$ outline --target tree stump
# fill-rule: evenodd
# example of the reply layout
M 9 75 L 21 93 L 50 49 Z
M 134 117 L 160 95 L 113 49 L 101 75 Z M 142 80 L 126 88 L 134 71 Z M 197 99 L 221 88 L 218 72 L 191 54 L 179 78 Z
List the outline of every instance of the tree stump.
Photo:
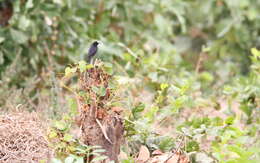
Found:
M 101 67 L 97 66 L 87 70 L 85 73 L 81 74 L 79 83 L 80 85 L 80 96 L 78 100 L 79 106 L 80 115 L 78 124 L 81 129 L 83 142 L 87 145 L 95 146 L 98 145 L 107 151 L 103 154 L 107 156 L 111 162 L 113 160 L 118 163 L 118 155 L 120 151 L 120 146 L 122 142 L 123 138 L 123 134 L 124 130 L 122 121 L 118 112 L 114 111 L 112 107 L 108 105 L 110 101 L 114 98 L 114 94 L 113 89 L 110 88 L 109 84 L 112 79 L 111 75 L 108 75 Z M 87 159 L 93 159 L 92 157 Z

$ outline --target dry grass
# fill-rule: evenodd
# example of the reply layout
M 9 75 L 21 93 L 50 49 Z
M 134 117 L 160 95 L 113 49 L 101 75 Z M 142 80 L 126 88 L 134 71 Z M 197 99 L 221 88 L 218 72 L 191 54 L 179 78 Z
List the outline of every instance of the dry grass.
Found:
M 36 113 L 21 112 L 19 113 L 11 113 L 3 115 L 0 115 L 0 162 L 10 162 L 14 163 L 19 162 L 39 162 L 40 160 L 44 160 L 48 161 L 47 158 L 50 158 L 51 152 L 48 147 L 48 143 L 45 138 L 45 134 L 46 130 L 41 121 L 38 117 Z

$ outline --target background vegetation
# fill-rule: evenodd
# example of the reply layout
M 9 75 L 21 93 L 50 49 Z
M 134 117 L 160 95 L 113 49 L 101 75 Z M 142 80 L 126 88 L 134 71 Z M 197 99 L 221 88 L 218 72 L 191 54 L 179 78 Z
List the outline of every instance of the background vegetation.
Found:
M 177 147 L 176 143 L 181 137 L 185 137 L 185 145 L 183 149 L 195 161 L 199 161 L 202 152 L 210 160 L 217 160 L 221 162 L 258 162 L 260 158 L 259 144 L 260 124 L 259 114 L 260 98 L 260 50 L 260 12 L 260 0 L 211 0 L 207 1 L 201 0 L 192 1 L 188 0 L 131 0 L 127 1 L 115 0 L 104 1 L 84 0 L 13 0 L 13 14 L 7 27 L 0 27 L 0 106 L 2 111 L 7 111 L 18 106 L 30 111 L 34 110 L 49 118 L 58 119 L 61 114 L 74 107 L 74 103 L 68 92 L 62 89 L 58 81 L 64 74 L 65 67 L 82 60 L 90 44 L 94 40 L 102 41 L 99 51 L 99 57 L 102 61 L 111 63 L 113 74 L 117 77 L 123 96 L 119 105 L 125 109 L 125 120 L 126 132 L 128 146 L 123 149 L 129 158 L 128 162 L 135 156 L 141 144 L 146 145 L 150 150 L 159 149 L 165 152 Z

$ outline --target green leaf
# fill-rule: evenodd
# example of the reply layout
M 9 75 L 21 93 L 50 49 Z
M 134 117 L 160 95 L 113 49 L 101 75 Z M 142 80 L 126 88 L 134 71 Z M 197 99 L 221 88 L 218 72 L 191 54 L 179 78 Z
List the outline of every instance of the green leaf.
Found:
M 66 123 L 63 121 L 55 121 L 55 127 L 60 130 L 62 131 L 66 129 L 67 127 Z
M 227 124 L 228 125 L 232 125 L 234 122 L 235 118 L 232 116 L 231 116 L 229 117 L 225 120 L 226 125 Z
M 147 113 L 146 111 L 145 117 L 146 117 L 150 120 L 148 121 L 153 121 L 156 116 L 157 112 L 159 111 L 159 107 L 155 106 L 153 107 L 151 107 L 148 111 Z
M 130 158 L 123 160 L 119 160 L 123 163 L 134 163 L 134 159 Z
M 148 74 L 148 76 L 152 81 L 153 82 L 157 82 L 158 80 L 158 73 L 156 72 L 152 72 Z
M 175 145 L 174 140 L 173 138 L 166 136 L 164 137 L 163 138 L 160 142 L 159 144 L 159 148 L 163 151 L 168 151 L 174 148 Z
M 247 12 L 247 13 L 249 20 L 253 21 L 254 20 L 258 18 L 259 12 L 258 10 L 254 8 L 250 8 Z
M 65 70 L 65 75 L 66 77 L 69 76 L 77 71 L 77 68 L 76 67 L 70 68 L 71 67 L 66 67 Z
M 139 113 L 143 111 L 145 108 L 145 104 L 141 103 L 132 109 L 132 115 L 133 113 L 134 117 L 138 118 L 136 117 L 140 117 Z
M 4 37 L 0 37 L 0 43 L 4 42 L 5 40 L 5 38 Z
M 107 156 L 97 156 L 99 157 L 95 157 L 92 161 L 92 162 L 96 162 L 101 161 L 107 159 Z
M 39 163 L 47 163 L 47 160 L 39 160 Z
M 10 29 L 10 32 L 13 40 L 18 43 L 21 44 L 26 43 L 28 39 L 28 36 L 24 33 L 20 31 L 12 29 Z
M 77 67 L 74 67 L 71 69 L 73 74 L 74 73 L 77 71 Z
M 62 161 L 56 158 L 53 158 L 51 161 L 51 163 L 62 163 Z
M 71 73 L 71 68 L 70 67 L 66 67 L 65 70 L 65 76 L 69 76 Z
M 170 86 L 166 83 L 163 83 L 160 85 L 161 89 L 162 90 L 163 90 L 169 87 Z
M 93 150 L 93 153 L 103 153 L 107 150 L 103 149 L 97 149 Z
M 199 143 L 195 141 L 189 141 L 187 144 L 187 148 L 186 146 L 187 150 L 186 148 L 187 152 L 199 151 Z
M 186 100 L 187 100 L 187 97 L 185 96 L 181 96 L 171 102 L 171 103 L 173 109 L 171 110 L 174 112 L 180 108 L 184 105 Z
M 92 92 L 93 90 L 97 95 L 99 91 L 99 88 L 95 86 L 92 86 L 91 90 L 92 88 Z
M 206 154 L 204 153 L 199 152 L 197 153 L 196 154 L 196 162 L 211 163 L 215 162 L 214 161 L 213 159 Z
M 84 163 L 84 158 L 82 157 L 71 154 L 65 159 L 65 163 Z
M 169 31 L 167 30 L 169 25 L 169 22 L 166 17 L 160 14 L 156 14 L 155 17 L 155 23 L 158 29 L 161 33 L 168 34 L 167 32 Z
M 241 109 L 245 114 L 246 112 L 246 114 L 249 118 L 251 116 L 253 111 L 253 107 L 251 106 L 247 103 L 241 103 L 239 107 L 239 109 Z
M 53 2 L 62 6 L 64 5 L 64 4 L 63 0 L 53 0 Z
M 218 38 L 222 37 L 230 31 L 234 23 L 234 21 L 230 21 L 229 19 L 225 19 L 221 21 L 218 27 L 219 27 L 218 30 L 219 30 L 217 36 Z
M 49 138 L 52 139 L 57 137 L 57 132 L 52 130 L 48 135 Z
M 69 98 L 68 100 L 70 111 L 72 115 L 76 115 L 78 111 L 77 108 L 77 104 L 76 99 L 73 98 Z
M 26 16 L 21 16 L 20 20 L 19 18 L 19 23 L 18 27 L 23 30 L 25 31 L 30 25 L 30 20 L 25 17 Z
M 76 157 L 76 159 L 75 163 L 84 163 L 84 157 Z
M 75 158 L 74 157 L 70 155 L 70 156 L 67 157 L 64 161 L 64 163 L 74 163 Z
M 63 138 L 63 140 L 69 142 L 73 140 L 73 136 L 69 134 L 66 133 Z
M 101 97 L 106 95 L 106 88 L 102 86 L 98 87 L 94 86 L 91 88 L 93 92 L 94 91 L 97 95 L 101 96 Z
M 92 64 L 88 64 L 87 66 L 86 64 L 86 70 L 90 69 L 94 67 Z
M 192 137 L 191 132 L 190 130 L 184 127 L 182 127 L 181 130 L 184 134 L 185 135 L 191 137 Z
M 2 51 L 0 51 L 0 65 L 4 63 L 5 59 L 4 60 L 4 55 Z
M 256 48 L 252 48 L 251 51 L 251 52 L 255 58 L 256 58 L 260 57 L 260 50 L 259 52 Z
M 85 71 L 87 67 L 87 65 L 85 61 L 79 61 L 78 66 L 79 64 L 79 69 L 81 73 Z
M 27 0 L 25 7 L 26 8 L 28 9 L 33 7 L 34 6 L 33 1 L 34 0 Z
M 113 74 L 113 65 L 111 63 L 107 63 L 107 61 L 104 65 L 104 68 L 107 73 L 111 75 Z
M 248 160 L 250 157 L 253 153 L 254 152 L 248 152 L 243 148 L 240 147 L 236 145 L 230 145 L 226 148 L 229 148 L 227 149 L 237 154 L 241 157 L 246 157 Z
M 214 80 L 214 76 L 208 72 L 204 72 L 200 74 L 200 79 L 201 79 L 206 82 L 212 82 Z
M 106 88 L 102 86 L 100 89 L 99 95 L 101 96 L 105 96 L 106 94 Z

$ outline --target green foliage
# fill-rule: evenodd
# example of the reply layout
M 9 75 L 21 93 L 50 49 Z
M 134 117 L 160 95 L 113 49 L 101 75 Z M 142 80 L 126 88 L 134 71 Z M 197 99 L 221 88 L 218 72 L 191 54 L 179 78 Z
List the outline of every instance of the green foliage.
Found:
M 143 110 L 144 112 L 145 105 L 141 103 L 132 109 L 132 113 L 135 119 L 136 118 L 137 120 L 138 116 L 140 119 L 141 113 Z
M 63 65 L 86 53 L 86 49 L 92 39 L 97 38 L 102 40 L 105 44 L 102 51 L 106 54 L 101 56 L 102 58 L 111 59 L 113 55 L 123 63 L 128 63 L 128 69 L 130 74 L 135 69 L 140 68 L 139 64 L 134 63 L 137 58 L 153 63 L 145 66 L 147 70 L 156 69 L 149 66 L 154 66 L 162 73 L 174 65 L 183 65 L 186 61 L 183 60 L 178 53 L 188 50 L 195 46 L 200 49 L 203 44 L 209 44 L 211 56 L 205 66 L 212 68 L 218 68 L 219 63 L 212 64 L 215 58 L 215 54 L 219 54 L 221 63 L 235 54 L 240 57 L 232 57 L 242 62 L 248 62 L 247 56 L 249 47 L 250 49 L 258 41 L 256 29 L 260 27 L 258 13 L 259 2 L 255 1 L 251 2 L 247 1 L 240 2 L 232 1 L 211 1 L 207 2 L 201 1 L 147 1 L 136 1 L 120 2 L 116 0 L 108 1 L 53 1 L 35 0 L 33 1 L 16 1 L 13 3 L 14 7 L 14 13 L 10 21 L 10 26 L 0 29 L 1 35 L 1 69 L 4 70 L 13 62 L 18 51 L 21 50 L 21 56 L 23 56 L 19 64 L 25 67 L 18 72 L 24 72 L 29 69 L 31 70 L 29 75 L 39 71 L 51 62 Z M 159 74 L 153 71 L 147 71 L 152 79 L 156 81 Z M 159 47 L 164 54 L 153 53 L 153 49 Z M 169 41 L 175 41 L 172 47 Z M 186 45 L 180 42 L 185 39 Z M 128 49 L 130 45 L 134 50 Z M 139 48 L 145 46 L 144 50 Z M 150 54 L 154 55 L 146 58 Z M 241 67 L 241 69 L 246 69 L 246 67 Z M 203 16 L 207 13 L 207 17 Z
M 215 158 L 221 162 L 230 162 L 228 161 L 242 162 L 250 160 L 256 163 L 259 158 L 258 156 L 259 152 L 256 147 L 247 144 L 255 138 L 249 136 L 250 127 L 242 130 L 234 123 L 234 117 L 228 117 L 225 121 L 226 124 L 222 123 L 216 123 L 216 121 L 222 120 L 218 118 L 213 119 L 209 119 L 206 121 L 200 121 L 198 126 L 198 120 L 194 119 L 194 120 L 184 125 L 182 125 L 182 129 L 183 133 L 187 136 L 188 141 L 186 149 L 187 152 L 200 151 L 200 147 L 203 142 L 208 139 L 214 139 L 211 143 L 211 149 L 213 149 L 212 154 Z
M 199 151 L 199 143 L 195 141 L 189 141 L 187 144 L 186 151 L 188 152 Z
M 103 155 L 104 150 L 99 146 L 89 146 L 85 145 L 76 138 L 70 133 L 74 122 L 73 118 L 75 114 L 73 114 L 74 107 L 73 109 L 72 107 L 72 111 L 70 114 L 64 115 L 62 119 L 60 120 L 56 120 L 53 124 L 53 125 L 50 129 L 48 135 L 48 140 L 49 138 L 51 148 L 53 148 L 55 152 L 55 158 L 51 161 L 54 162 L 62 162 L 71 163 L 75 162 L 79 163 L 90 162 L 95 162 L 107 159 L 107 157 Z M 90 161 L 89 159 L 92 155 L 96 157 Z
M 248 77 L 240 77 L 236 78 L 233 84 L 233 86 L 225 86 L 224 89 L 224 93 L 227 95 L 231 96 L 232 99 L 237 99 L 240 103 L 240 109 L 246 114 L 248 119 L 248 123 L 251 123 L 252 118 L 252 113 L 258 108 L 259 104 L 258 105 L 257 100 L 259 97 L 260 90 L 259 86 L 260 84 L 260 80 L 259 76 L 260 74 L 259 63 L 260 65 L 259 56 L 259 52 L 257 49 L 253 48 L 251 49 L 252 55 L 253 56 L 250 56 L 252 63 L 251 67 L 249 68 L 251 69 L 250 73 Z
M 65 70 L 65 75 L 63 76 L 68 77 L 76 73 L 77 72 L 83 73 L 84 72 L 89 69 L 93 68 L 93 65 L 92 64 L 88 64 L 84 61 L 79 61 L 75 66 L 71 67 L 66 67 Z
M 195 154 L 197 161 L 210 158 L 222 162 L 259 162 L 259 134 L 260 114 L 259 110 L 260 102 L 260 53 L 259 49 L 260 41 L 259 37 L 260 21 L 259 12 L 260 4 L 259 0 L 214 0 L 210 1 L 198 0 L 194 1 L 170 0 L 133 0 L 127 1 L 111 0 L 107 1 L 57 0 L 17 0 L 13 1 L 14 11 L 13 15 L 9 22 L 9 26 L 0 28 L 0 106 L 10 107 L 11 103 L 13 108 L 27 104 L 30 111 L 42 105 L 40 101 L 52 101 L 44 106 L 50 108 L 51 117 L 57 119 L 58 113 L 67 111 L 68 107 L 63 107 L 65 102 L 70 108 L 69 113 L 61 120 L 55 121 L 48 138 L 58 140 L 54 146 L 64 162 L 82 161 L 82 156 L 95 149 L 83 145 L 76 140 L 69 132 L 72 126 L 71 118 L 77 114 L 77 103 L 66 95 L 66 91 L 60 89 L 58 81 L 61 74 L 69 78 L 94 66 L 83 61 L 78 62 L 87 52 L 88 45 L 94 40 L 100 40 L 104 43 L 99 48 L 99 58 L 106 61 L 103 67 L 105 71 L 118 77 L 118 83 L 109 83 L 109 87 L 124 92 L 121 96 L 124 100 L 123 104 L 117 99 L 106 105 L 113 106 L 120 105 L 124 107 L 125 126 L 127 142 L 131 148 L 128 152 L 129 159 L 121 162 L 134 162 L 130 155 L 135 155 L 140 144 L 146 144 L 150 150 L 157 149 L 168 151 L 176 147 L 177 136 L 185 137 L 185 145 L 179 148 L 190 154 Z M 100 98 L 106 94 L 104 87 L 91 87 L 92 91 Z M 70 86 L 65 89 L 74 92 L 73 79 Z M 88 96 L 81 92 L 76 93 L 88 100 Z M 203 140 L 214 137 L 206 145 Z M 64 97 L 68 100 L 62 103 L 58 100 Z M 207 153 L 202 149 L 207 146 Z M 159 135 L 157 128 L 161 131 Z

